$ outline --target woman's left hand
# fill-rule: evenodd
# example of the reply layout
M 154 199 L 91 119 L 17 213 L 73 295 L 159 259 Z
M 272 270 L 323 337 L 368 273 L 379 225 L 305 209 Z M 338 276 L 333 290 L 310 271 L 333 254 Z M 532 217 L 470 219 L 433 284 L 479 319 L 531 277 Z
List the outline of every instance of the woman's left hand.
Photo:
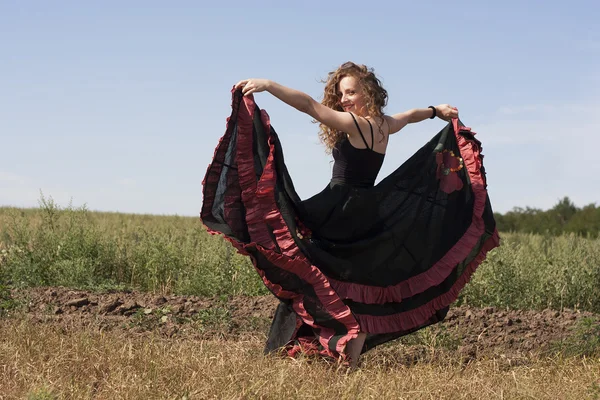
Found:
M 245 97 L 253 93 L 256 93 L 264 91 L 268 89 L 270 81 L 266 79 L 246 79 L 237 83 L 235 86 L 236 89 L 242 88 L 242 92 Z
M 454 118 L 458 118 L 458 109 L 455 107 L 453 107 L 448 104 L 443 104 L 436 106 L 436 115 L 441 119 L 446 121 L 450 121 Z

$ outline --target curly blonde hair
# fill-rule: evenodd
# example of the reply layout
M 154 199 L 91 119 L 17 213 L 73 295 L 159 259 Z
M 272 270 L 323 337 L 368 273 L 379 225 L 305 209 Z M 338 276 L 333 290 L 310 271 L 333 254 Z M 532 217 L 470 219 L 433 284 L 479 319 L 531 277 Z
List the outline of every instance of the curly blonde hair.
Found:
M 326 80 L 322 81 L 325 85 L 322 104 L 336 111 L 344 111 L 340 103 L 340 98 L 338 94 L 338 85 L 342 78 L 349 76 L 356 78 L 360 83 L 362 93 L 367 99 L 366 107 L 369 116 L 382 118 L 384 114 L 383 109 L 387 104 L 387 92 L 382 86 L 380 80 L 376 77 L 373 69 L 369 68 L 365 65 L 359 65 L 352 62 L 346 62 L 334 71 L 329 72 Z M 345 133 L 338 131 L 320 123 L 319 139 L 325 144 L 327 153 L 330 153 L 337 143 L 344 138 Z M 379 126 L 380 135 L 384 136 L 380 126 Z

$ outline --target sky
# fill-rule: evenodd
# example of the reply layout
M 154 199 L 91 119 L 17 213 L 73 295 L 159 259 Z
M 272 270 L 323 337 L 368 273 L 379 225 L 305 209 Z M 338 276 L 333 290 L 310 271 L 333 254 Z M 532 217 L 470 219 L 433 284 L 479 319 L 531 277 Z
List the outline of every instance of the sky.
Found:
M 372 66 L 389 94 L 387 114 L 445 103 L 458 107 L 461 120 L 475 131 L 482 144 L 490 198 L 494 211 L 503 213 L 517 207 L 550 208 L 566 195 L 579 207 L 600 201 L 600 1 L 457 1 L 321 2 L 243 1 L 213 2 L 185 1 L 34 1 L 0 0 L 0 206 L 36 207 L 42 194 L 61 205 L 85 206 L 92 210 L 156 214 L 198 216 L 202 202 L 202 180 L 231 111 L 231 87 L 244 78 L 266 78 L 305 92 L 320 102 L 326 74 L 347 60 Z M 308 117 L 266 93 L 258 93 L 254 101 L 269 114 L 283 146 L 286 163 L 300 197 L 307 198 L 326 187 L 333 164 L 317 138 L 318 128 Z M 391 138 L 379 180 L 387 176 L 446 125 L 440 119 L 411 124 Z

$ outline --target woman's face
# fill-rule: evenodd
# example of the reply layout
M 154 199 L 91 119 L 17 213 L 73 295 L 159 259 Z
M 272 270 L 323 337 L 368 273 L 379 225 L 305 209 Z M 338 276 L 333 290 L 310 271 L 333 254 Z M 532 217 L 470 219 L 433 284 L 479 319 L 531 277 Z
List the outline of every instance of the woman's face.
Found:
M 345 76 L 340 81 L 338 85 L 338 96 L 340 104 L 345 111 L 349 111 L 361 116 L 365 116 L 366 112 L 366 100 L 359 82 L 355 77 L 349 76 Z

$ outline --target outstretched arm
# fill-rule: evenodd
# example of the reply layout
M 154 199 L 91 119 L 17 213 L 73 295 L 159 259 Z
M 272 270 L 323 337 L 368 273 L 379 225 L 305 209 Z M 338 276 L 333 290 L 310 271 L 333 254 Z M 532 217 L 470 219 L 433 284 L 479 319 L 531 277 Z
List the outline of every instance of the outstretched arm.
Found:
M 413 109 L 390 116 L 386 116 L 386 119 L 390 127 L 390 134 L 396 133 L 407 125 L 407 124 L 420 122 L 424 120 L 432 117 L 434 111 L 430 108 L 426 108 L 424 109 Z M 449 121 L 453 118 L 458 117 L 458 109 L 447 104 L 442 104 L 435 107 L 435 115 L 441 119 Z
M 238 82 L 235 86 L 236 89 L 242 89 L 242 93 L 246 96 L 263 91 L 267 91 L 279 99 L 291 106 L 304 113 L 308 113 L 311 103 L 315 100 L 306 93 L 281 85 L 273 81 L 265 79 L 249 79 Z
M 302 112 L 307 114 L 315 119 L 331 128 L 339 131 L 346 132 L 352 135 L 358 134 L 358 131 L 351 116 L 346 112 L 340 112 L 332 109 L 318 102 L 306 93 L 293 89 L 287 87 L 270 80 L 262 79 L 248 79 L 238 82 L 235 86 L 236 89 L 242 89 L 242 93 L 246 96 L 263 91 L 267 91 L 282 101 Z

